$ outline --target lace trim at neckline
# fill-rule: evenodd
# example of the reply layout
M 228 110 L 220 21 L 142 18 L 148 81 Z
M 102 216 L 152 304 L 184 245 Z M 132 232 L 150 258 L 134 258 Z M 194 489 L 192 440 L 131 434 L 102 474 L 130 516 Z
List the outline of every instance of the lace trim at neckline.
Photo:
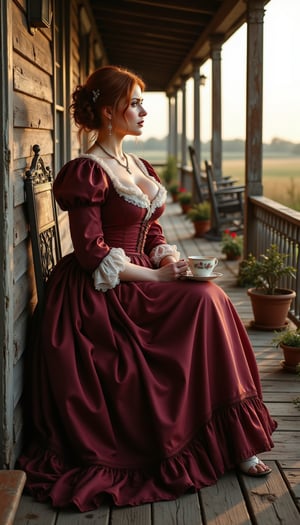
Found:
M 148 210 L 146 219 L 150 216 L 156 208 L 161 206 L 166 202 L 167 191 L 156 179 L 149 174 L 145 165 L 138 157 L 132 154 L 128 154 L 147 177 L 149 177 L 157 186 L 158 190 L 156 195 L 151 202 L 149 198 L 137 185 L 127 186 L 122 183 L 103 159 L 93 154 L 82 154 L 79 158 L 87 158 L 93 160 L 102 167 L 109 177 L 117 193 L 127 201 Z

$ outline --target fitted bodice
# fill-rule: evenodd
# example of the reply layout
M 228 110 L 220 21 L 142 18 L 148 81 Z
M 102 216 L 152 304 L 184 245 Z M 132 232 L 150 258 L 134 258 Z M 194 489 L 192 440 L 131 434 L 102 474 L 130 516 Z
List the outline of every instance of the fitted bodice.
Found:
M 142 208 L 135 202 L 129 202 L 123 196 L 119 195 L 112 184 L 106 203 L 102 206 L 101 210 L 103 230 L 104 237 L 107 243 L 111 246 L 123 248 L 126 253 L 130 253 L 135 252 L 142 253 L 143 251 L 147 234 L 152 223 L 158 219 L 164 211 L 165 205 L 155 206 L 155 202 L 156 197 L 149 207 Z

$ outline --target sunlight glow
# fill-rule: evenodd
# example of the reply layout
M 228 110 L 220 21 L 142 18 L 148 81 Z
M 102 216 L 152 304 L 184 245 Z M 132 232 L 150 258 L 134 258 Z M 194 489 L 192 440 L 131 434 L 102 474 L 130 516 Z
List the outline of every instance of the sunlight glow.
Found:
M 300 98 L 299 94 L 300 76 L 300 68 L 298 67 L 300 47 L 300 33 L 298 28 L 300 17 L 300 0 L 286 0 L 283 7 L 282 0 L 270 0 L 266 7 L 264 22 L 264 74 L 263 87 L 264 91 L 263 106 L 263 141 L 268 144 L 274 137 L 300 143 Z M 245 139 L 246 65 L 246 25 L 244 25 L 223 45 L 222 56 L 222 124 L 223 139 Z M 165 94 L 145 92 L 145 107 L 148 112 L 143 139 L 146 140 L 151 137 L 161 138 L 166 136 L 168 132 L 168 100 Z M 201 99 L 201 135 L 203 142 L 211 139 L 211 65 L 210 60 L 201 67 L 201 73 L 207 77 L 205 86 L 201 87 L 200 95 Z M 187 132 L 188 138 L 193 138 L 193 82 L 191 78 L 187 84 Z

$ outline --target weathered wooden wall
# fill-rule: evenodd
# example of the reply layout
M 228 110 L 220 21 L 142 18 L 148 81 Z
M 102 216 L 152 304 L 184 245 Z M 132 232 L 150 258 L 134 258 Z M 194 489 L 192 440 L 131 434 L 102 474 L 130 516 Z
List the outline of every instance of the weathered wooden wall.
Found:
M 8 299 L 13 302 L 13 333 L 10 338 L 11 346 L 8 350 L 12 356 L 13 373 L 3 381 L 12 395 L 4 395 L 1 404 L 11 417 L 6 419 L 12 423 L 7 425 L 1 436 L 0 450 L 2 467 L 14 465 L 22 447 L 23 425 L 22 396 L 24 385 L 24 360 L 28 322 L 36 303 L 36 295 L 30 242 L 24 197 L 23 177 L 31 162 L 33 144 L 39 144 L 45 164 L 54 169 L 55 163 L 56 116 L 55 67 L 55 5 L 59 6 L 60 10 L 65 9 L 64 18 L 65 24 L 62 33 L 64 41 L 62 47 L 69 50 L 61 61 L 66 69 L 66 76 L 70 80 L 63 93 L 65 116 L 65 127 L 64 136 L 69 142 L 65 150 L 70 153 L 64 162 L 77 155 L 81 151 L 77 131 L 67 114 L 70 101 L 70 93 L 82 79 L 82 70 L 80 48 L 80 40 L 82 4 L 86 2 L 85 21 L 88 21 L 90 45 L 90 53 L 88 69 L 92 70 L 95 64 L 92 45 L 99 36 L 95 33 L 87 2 L 76 0 L 59 5 L 55 0 L 52 27 L 29 30 L 26 11 L 27 5 L 26 0 L 10 0 L 7 12 L 11 19 L 11 30 L 8 25 L 7 37 L 12 57 L 8 74 L 12 87 L 12 111 L 9 117 L 9 125 L 12 132 L 13 142 L 10 146 L 11 154 L 10 173 L 13 183 L 13 201 L 12 218 L 9 222 L 13 232 L 13 245 L 10 250 L 13 275 L 13 296 Z M 67 213 L 59 212 L 60 230 L 64 254 L 72 249 L 68 228 Z
M 52 46 L 52 29 L 38 30 L 32 34 L 28 31 L 26 16 L 26 1 L 18 4 L 14 3 L 12 9 L 13 29 L 12 36 L 12 64 L 13 110 L 12 120 L 13 132 L 12 158 L 11 162 L 13 182 L 13 281 L 14 293 L 13 346 L 10 350 L 14 352 L 13 390 L 13 428 L 8 436 L 9 460 L 11 467 L 20 451 L 22 440 L 23 419 L 22 412 L 22 404 L 24 356 L 28 320 L 35 303 L 35 292 L 30 245 L 28 239 L 28 229 L 24 201 L 23 177 L 26 169 L 30 164 L 33 144 L 39 143 L 43 152 L 46 164 L 51 165 L 53 160 L 53 90 L 52 83 L 53 67 L 51 50 Z

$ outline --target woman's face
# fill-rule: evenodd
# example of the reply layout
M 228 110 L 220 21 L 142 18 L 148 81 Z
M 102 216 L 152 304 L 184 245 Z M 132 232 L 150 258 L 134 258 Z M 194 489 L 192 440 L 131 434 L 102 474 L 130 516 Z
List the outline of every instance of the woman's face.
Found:
M 127 135 L 138 136 L 142 134 L 144 122 L 144 119 L 147 114 L 146 110 L 143 108 L 143 104 L 142 93 L 140 88 L 137 84 L 134 89 L 128 106 L 124 114 L 124 110 L 128 104 L 126 99 L 121 100 L 116 113 L 113 118 L 112 124 L 114 132 L 123 136 Z

